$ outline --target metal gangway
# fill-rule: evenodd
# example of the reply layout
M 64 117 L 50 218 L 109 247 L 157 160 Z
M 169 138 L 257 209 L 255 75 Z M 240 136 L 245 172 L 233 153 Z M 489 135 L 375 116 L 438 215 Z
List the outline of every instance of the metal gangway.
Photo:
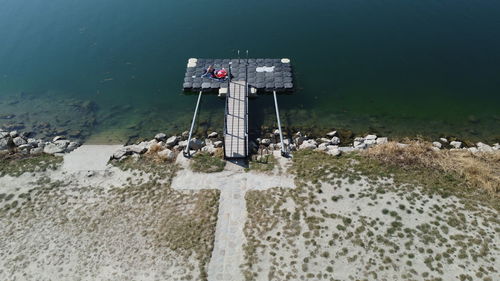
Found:
M 246 79 L 234 81 L 230 79 L 228 92 L 226 96 L 225 105 L 224 130 L 224 154 L 226 159 L 245 158 L 248 156 L 248 85 Z M 231 66 L 229 72 L 231 74 Z

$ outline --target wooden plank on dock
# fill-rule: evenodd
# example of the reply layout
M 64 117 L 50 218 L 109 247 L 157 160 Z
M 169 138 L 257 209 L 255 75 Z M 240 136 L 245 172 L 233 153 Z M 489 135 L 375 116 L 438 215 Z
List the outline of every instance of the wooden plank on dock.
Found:
M 225 158 L 244 158 L 248 156 L 248 152 L 246 140 L 247 128 L 246 129 L 247 119 L 246 104 L 247 100 L 246 81 L 230 81 L 226 118 L 226 132 L 224 136 L 225 146 Z

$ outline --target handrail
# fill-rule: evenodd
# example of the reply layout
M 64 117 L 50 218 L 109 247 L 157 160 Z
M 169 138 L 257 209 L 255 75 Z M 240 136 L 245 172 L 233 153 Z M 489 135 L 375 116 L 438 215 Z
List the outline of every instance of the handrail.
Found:
M 281 144 L 281 155 L 284 157 L 288 156 L 288 153 L 286 148 L 284 147 L 286 146 L 284 142 L 283 137 L 280 119 L 278 105 L 277 100 L 276 91 L 273 91 L 274 100 L 276 113 L 279 131 L 280 138 Z
M 247 56 L 245 68 L 245 116 L 245 143 L 244 147 L 245 151 L 245 155 L 247 156 L 249 155 L 248 146 L 248 99 L 248 92 L 249 88 L 248 83 L 248 49 L 247 51 Z
M 223 147 L 224 157 L 226 157 L 226 148 L 225 137 L 227 134 L 227 123 L 228 107 L 230 92 L 231 77 L 232 77 L 231 71 L 231 67 L 232 63 L 230 61 L 228 68 L 228 91 L 226 94 L 225 101 L 224 120 L 224 129 L 223 136 L 224 134 L 223 143 Z
M 189 148 L 191 139 L 197 114 L 201 98 L 202 94 L 202 91 L 200 91 L 198 97 L 193 118 L 191 125 L 190 131 L 189 132 L 188 141 L 185 149 L 183 152 L 184 157 L 191 157 Z

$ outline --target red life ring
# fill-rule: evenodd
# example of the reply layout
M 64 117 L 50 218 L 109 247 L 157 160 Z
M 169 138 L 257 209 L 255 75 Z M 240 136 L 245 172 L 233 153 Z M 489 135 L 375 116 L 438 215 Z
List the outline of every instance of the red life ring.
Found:
M 220 69 L 222 70 L 218 70 L 215 75 L 218 78 L 225 78 L 227 75 L 227 71 L 224 69 Z

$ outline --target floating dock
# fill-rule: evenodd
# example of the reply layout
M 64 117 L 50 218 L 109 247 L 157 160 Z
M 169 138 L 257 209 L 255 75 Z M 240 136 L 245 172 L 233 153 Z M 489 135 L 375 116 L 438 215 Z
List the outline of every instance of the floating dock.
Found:
M 248 138 L 248 96 L 267 93 L 273 93 L 281 142 L 283 144 L 283 139 L 276 95 L 277 92 L 292 92 L 294 87 L 290 60 L 285 58 L 281 59 L 202 59 L 190 58 L 188 62 L 182 90 L 189 92 L 198 92 L 198 98 L 189 134 L 188 144 L 184 152 L 185 157 L 191 156 L 189 147 L 202 94 L 214 92 L 225 98 L 224 135 L 224 154 L 226 159 L 234 159 L 245 158 L 249 157 Z M 210 66 L 218 70 L 223 68 L 227 70 L 228 74 L 227 78 L 223 80 L 207 77 L 202 77 Z M 287 154 L 287 149 L 282 145 L 282 155 Z
M 247 82 L 252 92 L 260 93 L 285 92 L 291 92 L 294 88 L 291 64 L 289 59 L 265 59 L 261 58 L 255 59 L 251 58 L 247 59 L 201 59 L 191 58 L 188 62 L 185 74 L 183 86 L 184 91 L 193 92 L 217 92 L 220 88 L 229 88 L 229 81 L 218 81 L 207 77 L 203 78 L 201 77 L 205 72 L 207 68 L 211 65 L 216 69 L 224 68 L 230 71 L 233 80 L 243 80 Z

